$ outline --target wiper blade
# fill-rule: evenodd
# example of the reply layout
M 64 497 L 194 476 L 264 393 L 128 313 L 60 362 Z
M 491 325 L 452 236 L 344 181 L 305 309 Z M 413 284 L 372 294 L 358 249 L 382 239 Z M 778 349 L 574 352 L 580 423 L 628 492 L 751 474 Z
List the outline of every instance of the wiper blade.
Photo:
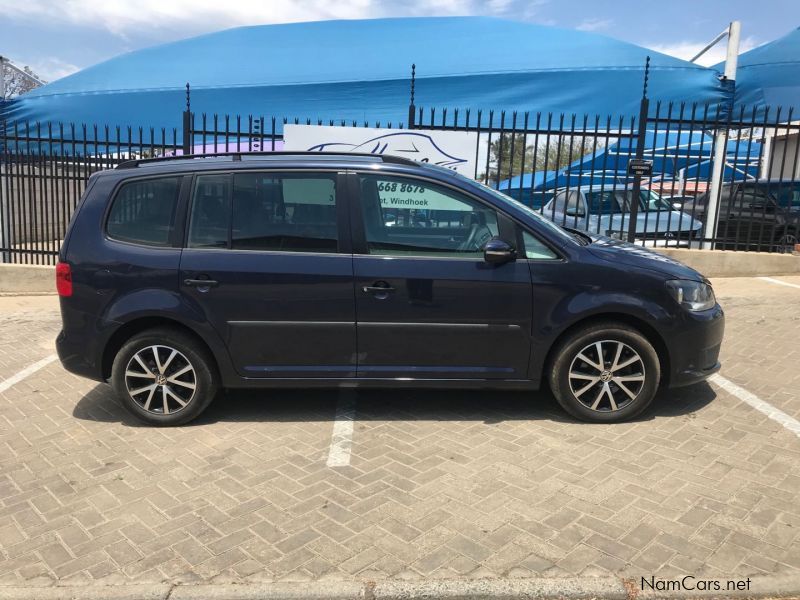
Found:
M 562 226 L 567 232 L 583 246 L 588 245 L 592 243 L 592 238 L 584 232 L 571 228 Z

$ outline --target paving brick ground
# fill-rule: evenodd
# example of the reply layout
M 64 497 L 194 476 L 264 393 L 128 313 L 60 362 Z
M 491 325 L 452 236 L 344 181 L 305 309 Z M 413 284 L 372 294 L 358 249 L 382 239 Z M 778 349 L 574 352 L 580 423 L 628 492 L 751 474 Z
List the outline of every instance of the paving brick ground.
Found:
M 635 576 L 692 574 L 725 578 L 800 572 L 800 439 L 727 393 L 705 384 L 660 395 L 652 409 L 638 422 L 611 426 L 578 424 L 567 419 L 548 394 L 402 391 L 358 393 L 351 466 L 336 469 L 325 466 L 338 392 L 283 391 L 235 394 L 216 403 L 196 425 L 166 430 L 141 427 L 120 409 L 108 388 L 68 375 L 56 362 L 0 395 L 0 584 L 170 582 L 350 579 L 631 575 Z M 800 290 L 753 280 L 717 281 L 717 291 L 729 315 L 723 375 L 797 418 L 800 414 L 798 351 Z M 50 353 L 59 322 L 53 298 L 0 300 L 0 381 Z

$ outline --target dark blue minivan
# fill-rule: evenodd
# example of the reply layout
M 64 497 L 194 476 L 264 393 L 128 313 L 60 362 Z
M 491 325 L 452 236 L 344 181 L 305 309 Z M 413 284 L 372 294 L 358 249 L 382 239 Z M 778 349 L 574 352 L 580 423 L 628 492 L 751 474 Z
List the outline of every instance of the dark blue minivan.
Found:
M 56 272 L 64 325 L 56 344 L 65 369 L 91 379 L 110 382 L 123 404 L 136 416 L 152 425 L 178 425 L 199 416 L 221 388 L 339 386 L 398 386 L 535 389 L 547 384 L 565 411 L 586 421 L 611 422 L 633 418 L 648 406 L 658 388 L 697 383 L 717 371 L 725 318 L 708 281 L 696 271 L 656 253 L 618 241 L 560 228 L 511 198 L 446 169 L 391 156 L 311 153 L 268 153 L 133 160 L 92 176 L 65 238 Z

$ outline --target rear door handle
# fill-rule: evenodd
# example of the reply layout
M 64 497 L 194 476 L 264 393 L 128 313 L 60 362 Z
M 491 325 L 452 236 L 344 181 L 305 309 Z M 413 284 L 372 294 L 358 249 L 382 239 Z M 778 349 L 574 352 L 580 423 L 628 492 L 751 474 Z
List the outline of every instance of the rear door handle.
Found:
M 390 286 L 363 286 L 361 290 L 365 293 L 384 293 L 391 292 L 395 291 L 395 288 Z
M 188 278 L 183 281 L 184 285 L 191 287 L 215 287 L 219 285 L 218 281 L 209 279 L 196 279 Z

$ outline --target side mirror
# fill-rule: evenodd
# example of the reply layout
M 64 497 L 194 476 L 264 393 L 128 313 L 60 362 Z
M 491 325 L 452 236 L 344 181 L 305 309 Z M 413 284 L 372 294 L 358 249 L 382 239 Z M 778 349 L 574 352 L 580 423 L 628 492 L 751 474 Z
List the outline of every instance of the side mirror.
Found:
M 580 209 L 574 208 L 570 208 L 565 210 L 565 215 L 571 217 L 584 217 L 583 213 L 578 210 Z
M 510 244 L 498 237 L 494 237 L 488 241 L 484 247 L 484 259 L 486 263 L 498 265 L 512 261 L 516 259 L 516 250 Z

